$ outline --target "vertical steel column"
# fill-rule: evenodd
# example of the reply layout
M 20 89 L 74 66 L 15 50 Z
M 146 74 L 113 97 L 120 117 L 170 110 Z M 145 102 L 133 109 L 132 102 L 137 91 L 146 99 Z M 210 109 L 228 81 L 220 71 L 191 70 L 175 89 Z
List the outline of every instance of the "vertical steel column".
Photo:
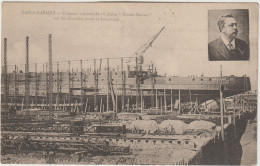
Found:
M 158 90 L 156 88 L 156 112 L 158 108 Z
M 179 88 L 179 115 L 181 112 L 181 92 Z
M 171 99 L 170 108 L 171 106 L 171 111 L 173 111 L 173 107 L 172 94 L 172 88 L 171 91 L 171 96 L 170 101 Z
M 221 89 L 222 87 L 222 82 L 220 85 L 220 106 L 221 120 L 221 133 L 222 141 L 224 141 L 224 125 L 223 112 L 224 112 L 223 105 L 223 94 Z
M 15 107 L 17 110 L 18 97 L 17 99 L 18 93 L 18 78 L 17 74 L 18 68 L 15 64 Z
M 222 83 L 222 64 L 220 67 L 220 75 L 221 79 L 220 84 L 220 106 L 221 120 L 221 133 L 222 141 L 224 142 L 225 137 L 224 136 L 224 119 L 223 115 L 224 116 L 223 101 L 223 94 L 222 90 L 224 90 Z M 225 142 L 224 145 L 225 146 Z M 225 147 L 223 148 L 225 149 Z
M 123 112 L 125 108 L 125 81 L 124 77 L 123 62 L 123 57 L 121 57 L 121 75 L 122 89 L 121 103 L 122 109 L 121 107 L 122 110 L 121 111 Z
M 236 102 L 235 104 L 236 100 L 234 96 L 233 103 L 234 101 L 233 112 L 233 119 L 234 133 L 234 137 L 236 138 L 237 137 L 236 134 Z
M 248 112 L 249 110 L 250 106 L 249 108 L 250 99 L 249 92 L 248 90 L 248 95 L 247 104 L 247 108 Z
M 46 105 L 45 109 L 48 109 L 49 105 L 49 87 L 48 89 L 49 85 L 49 76 L 48 69 L 48 65 L 46 62 Z
M 140 84 L 142 83 L 143 77 L 142 67 L 143 61 L 143 56 L 141 56 L 143 55 L 139 56 L 138 65 L 139 65 L 138 76 L 138 97 L 140 101 L 141 92 L 141 89 Z M 141 103 L 142 105 L 142 100 Z
M 29 38 L 27 35 L 26 40 L 26 58 L 25 73 L 25 108 L 29 108 L 30 102 L 29 104 L 30 90 L 29 73 L 30 75 L 29 70 Z
M 244 93 L 245 95 L 245 76 L 243 76 L 243 87 L 242 100 L 243 101 L 242 104 L 243 102 L 242 106 L 242 110 L 244 113 L 245 100 Z
M 109 106 L 110 98 L 110 93 L 111 95 L 110 86 L 110 73 L 109 62 L 109 58 L 107 58 L 107 113 L 109 111 L 110 105 Z
M 166 93 L 166 89 L 164 89 L 164 109 L 165 113 L 167 109 L 167 100 Z
M 140 94 L 141 98 L 140 96 L 141 100 L 141 113 L 142 113 L 144 108 L 143 107 L 143 91 L 141 89 L 141 96 Z
M 5 104 L 5 108 L 8 108 L 8 103 L 9 87 L 8 81 L 7 68 L 7 38 L 4 38 L 4 99 L 3 103 Z
M 68 84 L 69 88 L 68 99 L 69 107 L 69 111 L 71 111 L 71 76 L 70 69 L 71 71 L 70 66 L 71 62 L 69 60 L 68 63 Z
M 83 108 L 84 110 L 83 105 L 84 107 L 83 102 L 84 93 L 83 84 L 83 73 L 84 75 L 83 71 L 82 60 L 80 60 L 80 67 L 81 73 L 80 77 L 81 85 L 81 90 L 80 103 L 81 103 L 80 112 L 83 112 Z
M 60 98 L 61 89 L 60 80 L 59 64 L 59 62 L 57 62 L 57 63 L 57 79 L 56 77 L 57 81 L 57 92 L 56 96 L 57 104 L 57 108 L 59 108 Z
M 86 91 L 84 89 L 85 85 L 86 87 L 87 73 L 89 72 L 85 72 L 84 74 L 83 72 L 83 86 L 84 98 L 85 104 L 84 113 L 85 115 L 87 110 L 88 98 L 86 96 Z M 87 69 L 86 69 L 87 71 L 89 70 Z
M 138 61 L 138 57 L 136 57 L 136 109 L 138 109 L 139 105 L 139 97 L 140 85 L 139 76 Z
M 96 67 L 96 59 L 94 59 L 94 112 L 97 112 L 97 93 L 98 87 L 97 82 L 98 84 L 97 80 L 98 82 L 97 78 L 98 76 L 96 75 L 98 75 Z
M 126 102 L 125 99 L 126 101 L 128 97 L 126 91 L 126 72 L 125 70 L 123 75 L 124 79 L 124 86 L 123 84 L 124 92 L 124 104 Z M 124 109 L 126 109 L 126 103 L 124 106 Z
M 51 112 L 52 117 L 54 115 L 53 110 L 53 72 L 52 57 L 52 36 L 53 35 L 49 34 L 49 108 Z
M 118 88 L 117 80 L 116 82 L 116 88 L 115 93 L 116 91 L 115 95 L 116 97 L 115 106 L 115 110 L 114 110 L 116 114 L 117 117 L 118 109 L 118 91 L 117 86 Z M 112 74 L 111 73 L 111 75 L 112 75 Z M 114 94 L 113 93 L 113 95 L 114 95 Z
M 154 70 L 154 66 L 152 62 L 151 73 L 151 87 L 152 85 L 151 90 L 151 108 L 155 107 L 154 106 L 154 91 L 155 85 Z
M 114 89 L 109 92 L 111 92 L 112 104 L 113 107 L 112 108 L 113 111 L 116 112 L 116 104 L 115 97 L 115 93 Z M 112 71 L 110 71 L 110 79 L 109 80 L 110 84 L 110 88 L 113 88 L 112 81 Z
M 189 92 L 190 102 L 191 109 L 192 107 L 192 101 L 191 92 L 189 88 Z M 197 95 L 195 95 L 196 97 L 196 102 L 197 100 Z M 197 105 L 196 104 L 196 106 L 197 106 Z
M 162 100 L 162 95 L 160 98 L 160 104 L 161 116 L 162 114 L 163 107 Z
M 39 80 L 37 70 L 37 63 L 35 63 L 35 103 L 36 107 L 38 103 L 39 87 Z

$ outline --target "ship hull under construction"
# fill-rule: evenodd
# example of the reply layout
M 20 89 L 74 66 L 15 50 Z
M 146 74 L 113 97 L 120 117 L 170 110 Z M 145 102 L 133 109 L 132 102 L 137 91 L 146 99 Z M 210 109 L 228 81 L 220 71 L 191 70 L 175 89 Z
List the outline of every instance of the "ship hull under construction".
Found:
M 179 100 L 181 103 L 190 102 L 195 102 L 199 104 L 208 100 L 219 101 L 219 95 L 220 85 L 223 85 L 224 91 L 224 97 L 226 97 L 246 92 L 251 90 L 250 80 L 247 76 L 239 77 L 234 76 L 214 77 L 176 77 L 160 76 L 150 70 L 142 72 L 142 76 L 135 71 L 131 71 L 113 70 L 109 72 L 97 72 L 90 69 L 84 70 L 80 72 L 58 72 L 53 73 L 52 95 L 53 108 L 67 110 L 85 112 L 97 112 L 113 110 L 119 112 L 130 112 L 135 108 L 144 108 L 142 109 L 156 108 L 173 109 L 178 107 Z M 7 87 L 8 91 L 8 95 L 2 93 L 2 99 L 6 99 L 9 106 L 13 105 L 20 109 L 27 108 L 48 108 L 50 91 L 49 90 L 49 73 L 43 73 L 29 72 L 29 102 L 25 100 L 26 85 L 25 73 L 19 73 L 15 71 L 7 74 L 8 83 Z M 2 92 L 5 92 L 5 84 L 3 81 L 2 86 Z M 1 79 L 4 80 L 4 74 Z

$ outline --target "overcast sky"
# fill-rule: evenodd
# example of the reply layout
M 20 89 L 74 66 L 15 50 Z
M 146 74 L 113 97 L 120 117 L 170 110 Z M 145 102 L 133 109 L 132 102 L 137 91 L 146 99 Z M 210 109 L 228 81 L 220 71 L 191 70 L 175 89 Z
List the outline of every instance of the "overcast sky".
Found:
M 204 4 L 166 3 L 162 4 L 148 3 L 123 3 L 69 3 L 71 4 L 47 3 L 36 4 L 28 3 L 3 3 L 2 28 L 2 38 L 8 38 L 8 65 L 19 64 L 24 70 L 25 58 L 25 37 L 30 36 L 30 63 L 45 63 L 48 59 L 48 34 L 52 34 L 53 38 L 53 61 L 84 60 L 98 58 L 116 58 L 133 56 L 135 52 L 164 26 L 165 28 L 145 54 L 145 63 L 149 64 L 152 61 L 158 69 L 159 74 L 182 76 L 196 75 L 200 76 L 202 73 L 206 76 L 219 76 L 221 64 L 223 67 L 223 75 L 232 75 L 241 76 L 245 74 L 251 77 L 252 90 L 257 89 L 257 14 L 257 5 L 255 4 L 216 4 Z M 208 62 L 208 10 L 225 9 L 229 8 L 238 9 L 249 9 L 249 30 L 250 52 L 250 61 L 236 62 Z M 78 62 L 73 62 L 76 69 L 79 64 Z M 83 63 L 85 67 L 89 66 L 94 64 Z M 120 65 L 120 63 L 113 61 L 109 63 Z M 31 65 L 30 70 L 34 71 L 34 65 Z M 13 66 L 9 66 L 9 71 L 12 71 Z M 70 20 L 75 18 L 80 20 Z

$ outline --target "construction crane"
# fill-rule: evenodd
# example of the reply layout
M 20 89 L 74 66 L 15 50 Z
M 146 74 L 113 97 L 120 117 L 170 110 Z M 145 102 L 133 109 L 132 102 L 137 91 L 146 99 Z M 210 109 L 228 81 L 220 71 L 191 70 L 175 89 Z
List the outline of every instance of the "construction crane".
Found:
M 165 25 L 163 28 L 162 27 L 158 33 L 157 33 L 143 45 L 135 52 L 135 55 L 139 57 L 139 61 L 142 55 L 143 57 L 143 55 L 149 48 L 150 47 L 151 47 L 153 43 L 165 28 Z M 143 62 L 142 60 L 141 62 Z
M 164 26 L 163 29 L 162 27 L 158 33 L 157 33 L 143 45 L 135 52 L 136 60 L 136 93 L 137 91 L 136 98 L 136 106 L 137 108 L 139 104 L 140 92 L 140 81 L 142 77 L 142 70 L 143 58 L 143 54 L 151 47 L 153 43 L 160 34 L 165 28 Z M 112 79 L 109 73 L 109 67 L 108 68 L 108 97 L 110 93 L 112 97 L 113 109 L 113 111 L 115 111 L 117 106 L 116 107 L 115 96 L 112 80 L 111 82 Z M 108 65 L 106 66 L 109 66 L 109 59 L 108 60 Z M 108 105 L 107 107 L 109 107 Z M 101 62 L 102 64 L 102 61 Z M 101 66 L 100 67 L 101 69 Z M 108 101 L 107 102 L 108 104 Z
M 140 94 L 141 96 L 140 89 L 140 82 L 142 81 L 143 75 L 142 69 L 142 65 L 144 61 L 144 60 L 143 56 L 146 51 L 151 47 L 153 43 L 165 28 L 165 25 L 163 28 L 162 27 L 158 33 L 157 33 L 143 45 L 135 52 L 136 60 L 136 93 L 137 91 L 136 100 L 136 109 L 138 109 L 138 107 L 140 99 Z

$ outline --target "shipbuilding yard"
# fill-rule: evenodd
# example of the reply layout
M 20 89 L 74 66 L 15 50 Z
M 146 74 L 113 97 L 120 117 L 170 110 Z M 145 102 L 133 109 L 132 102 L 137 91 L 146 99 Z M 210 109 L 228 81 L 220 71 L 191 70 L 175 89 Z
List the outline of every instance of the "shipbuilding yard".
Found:
M 240 164 L 242 151 L 236 150 L 241 147 L 240 140 L 244 133 L 248 124 L 255 119 L 257 110 L 257 95 L 251 91 L 250 77 L 244 76 L 222 76 L 222 68 L 215 77 L 197 76 L 178 77 L 174 76 L 168 76 L 161 74 L 153 63 L 147 64 L 143 55 L 151 46 L 164 29 L 164 27 L 135 52 L 134 56 L 129 57 L 88 59 L 53 62 L 52 43 L 55 38 L 52 34 L 48 34 L 48 62 L 30 64 L 30 37 L 25 37 L 25 64 L 8 64 L 8 38 L 3 39 L 4 58 L 1 87 L 2 88 L 1 101 L 1 163 L 7 163 L 40 164 L 49 163 L 66 164 L 158 164 L 183 165 Z

